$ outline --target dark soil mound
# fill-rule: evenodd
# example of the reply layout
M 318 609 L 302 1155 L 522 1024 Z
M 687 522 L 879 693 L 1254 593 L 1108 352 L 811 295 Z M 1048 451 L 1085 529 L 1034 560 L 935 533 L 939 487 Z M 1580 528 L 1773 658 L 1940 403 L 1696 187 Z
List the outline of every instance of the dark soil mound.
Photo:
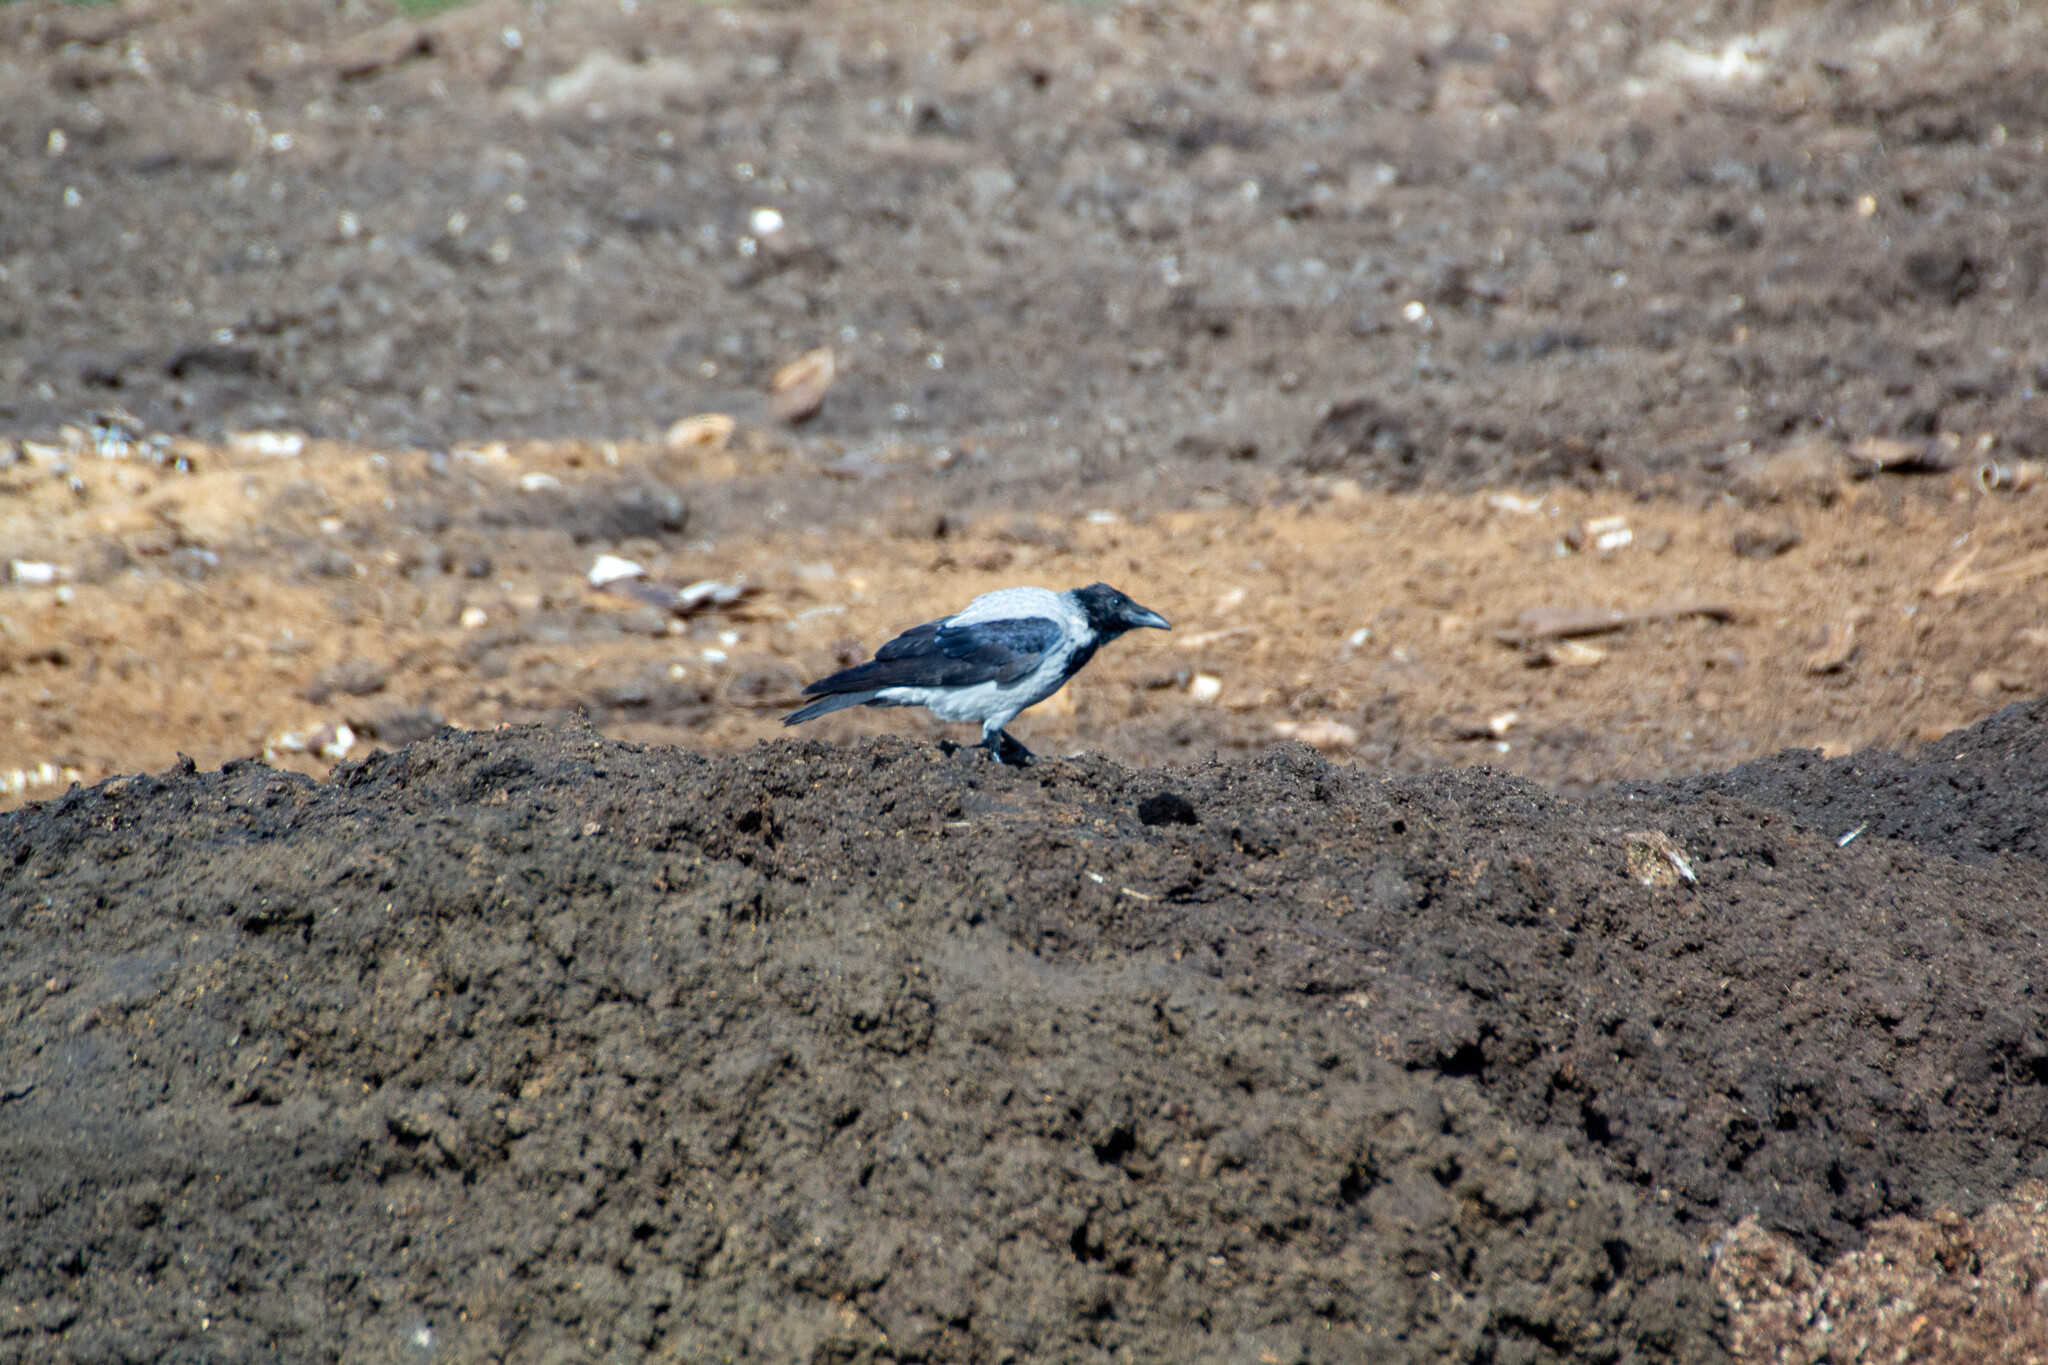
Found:
M 1675 785 L 1685 791 L 1722 794 L 1789 811 L 1821 833 L 1900 839 L 1967 860 L 1986 860 L 2006 852 L 2048 863 L 2048 698 L 2013 704 L 1969 731 L 1929 744 L 1923 764 L 1877 750 L 1829 761 L 1812 751 L 1785 753 L 1720 774 L 1697 777 Z
M 0 1015 L 5 1021 L 0 1349 L 17 1358 L 637 1359 L 648 1348 L 689 1359 L 1718 1359 L 1719 1326 L 1694 1239 L 1750 1211 L 1823 1251 L 1883 1213 L 1990 1194 L 2044 1167 L 2043 868 L 2008 855 L 1964 861 L 1871 832 L 1845 848 L 1723 794 L 1639 792 L 1582 804 L 1483 771 L 1384 781 L 1289 750 L 1166 777 L 1081 759 L 1015 772 L 906 743 L 780 744 L 716 761 L 561 729 L 442 735 L 315 785 L 253 764 L 114 782 L 0 819 Z

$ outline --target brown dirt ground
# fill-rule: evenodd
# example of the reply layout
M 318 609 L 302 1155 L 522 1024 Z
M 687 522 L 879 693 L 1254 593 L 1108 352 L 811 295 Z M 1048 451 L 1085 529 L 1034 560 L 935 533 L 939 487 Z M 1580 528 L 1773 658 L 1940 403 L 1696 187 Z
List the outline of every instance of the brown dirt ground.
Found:
M 0 778 L 19 801 L 67 772 L 85 780 L 164 766 L 180 751 L 207 765 L 257 753 L 314 772 L 330 766 L 285 738 L 348 725 L 362 746 L 425 734 L 439 720 L 473 729 L 584 713 L 617 738 L 729 748 L 772 737 L 803 684 L 904 628 L 1006 583 L 1114 581 L 1176 621 L 1174 634 L 1132 636 L 1100 657 L 1073 687 L 1018 722 L 1019 737 L 1057 752 L 1097 750 L 1127 762 L 1190 762 L 1302 735 L 1343 759 L 1401 771 L 1474 761 L 1567 788 L 1718 768 L 1787 747 L 1908 750 L 2048 685 L 2048 533 L 2039 498 L 1901 487 L 1897 477 L 1828 485 L 1827 504 L 1678 503 L 1564 489 L 1539 495 L 1387 494 L 1346 486 L 1288 505 L 1159 513 L 941 519 L 906 492 L 861 526 L 764 529 L 606 536 L 601 521 L 665 499 L 703 523 L 764 485 L 828 500 L 838 484 L 795 448 L 761 432 L 750 449 L 686 457 L 651 446 L 536 444 L 448 459 L 319 443 L 289 459 L 181 444 L 190 472 L 84 456 L 70 478 L 20 481 L 0 525 L 18 557 L 57 564 L 68 582 L 11 588 L 1 602 Z M 587 585 L 598 554 L 624 554 L 669 584 L 729 578 L 758 590 L 733 607 L 684 618 Z M 1526 609 L 1643 609 L 1712 606 L 1728 619 L 1687 616 L 1546 647 L 1502 643 Z M 835 717 L 821 734 L 965 733 L 902 712 Z M 1616 550 L 1569 546 L 1582 526 L 1621 517 L 1632 539 Z M 1756 526 L 1798 542 L 1766 559 L 1738 554 L 1734 540 Z M 561 487 L 522 490 L 538 473 Z

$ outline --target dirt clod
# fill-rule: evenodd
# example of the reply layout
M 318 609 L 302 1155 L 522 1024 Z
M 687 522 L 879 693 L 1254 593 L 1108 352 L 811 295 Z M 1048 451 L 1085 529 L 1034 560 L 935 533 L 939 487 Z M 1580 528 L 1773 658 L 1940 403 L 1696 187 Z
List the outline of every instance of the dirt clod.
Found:
M 1162 1359 L 1253 1340 L 1285 1358 L 1718 1359 L 1725 1331 L 1693 1238 L 1752 1213 L 1812 1256 L 1857 1245 L 1872 1224 L 2041 1176 L 2042 1042 L 2022 984 L 2043 969 L 2044 867 L 2009 837 L 1989 856 L 1966 828 L 1878 829 L 1844 846 L 1777 808 L 1805 800 L 1772 769 L 1578 803 L 1481 770 L 1389 781 L 1296 748 L 1187 770 L 1177 791 L 1100 759 L 1049 760 L 1023 773 L 906 741 L 780 743 L 728 758 L 617 744 L 579 726 L 438 736 L 341 767 L 326 785 L 251 763 L 120 780 L 0 817 L 6 1036 L 7 1282 L 46 1352 L 153 1354 L 184 1338 L 183 1294 L 210 1304 L 209 1349 L 228 1359 L 373 1348 L 401 1317 L 525 1359 L 578 1339 L 615 1353 L 728 1354 L 771 1318 L 781 1353 L 876 1353 L 885 1338 L 933 1358 L 1123 1350 Z M 2013 779 L 1977 789 L 1967 828 L 2022 821 L 2046 783 L 2018 712 L 1952 742 Z M 1623 874 L 1637 844 L 1695 876 L 1652 890 Z M 293 1297 L 308 1274 L 331 1284 L 318 1303 Z

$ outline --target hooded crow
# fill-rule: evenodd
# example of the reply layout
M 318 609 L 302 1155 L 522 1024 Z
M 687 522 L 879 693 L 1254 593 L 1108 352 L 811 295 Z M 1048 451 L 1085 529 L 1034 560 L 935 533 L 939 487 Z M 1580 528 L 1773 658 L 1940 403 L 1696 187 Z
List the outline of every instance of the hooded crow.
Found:
M 851 706 L 923 706 L 946 721 L 982 723 L 982 744 L 995 761 L 1020 765 L 1031 761 L 1032 754 L 1004 729 L 1021 712 L 1052 695 L 1087 664 L 1103 644 L 1136 627 L 1171 629 L 1166 619 L 1104 583 L 1057 593 L 1037 587 L 1013 587 L 981 595 L 953 616 L 914 627 L 882 646 L 871 660 L 808 685 L 803 694 L 820 698 L 784 718 L 790 726 Z

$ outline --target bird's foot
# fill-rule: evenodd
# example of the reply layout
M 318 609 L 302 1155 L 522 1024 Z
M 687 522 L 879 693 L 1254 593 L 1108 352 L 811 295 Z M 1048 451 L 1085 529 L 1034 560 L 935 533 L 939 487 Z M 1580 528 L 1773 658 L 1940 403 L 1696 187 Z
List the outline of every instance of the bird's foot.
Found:
M 1025 746 L 1003 731 L 998 731 L 984 742 L 990 757 L 995 762 L 1009 766 L 1026 766 L 1035 761 L 1034 756 Z

